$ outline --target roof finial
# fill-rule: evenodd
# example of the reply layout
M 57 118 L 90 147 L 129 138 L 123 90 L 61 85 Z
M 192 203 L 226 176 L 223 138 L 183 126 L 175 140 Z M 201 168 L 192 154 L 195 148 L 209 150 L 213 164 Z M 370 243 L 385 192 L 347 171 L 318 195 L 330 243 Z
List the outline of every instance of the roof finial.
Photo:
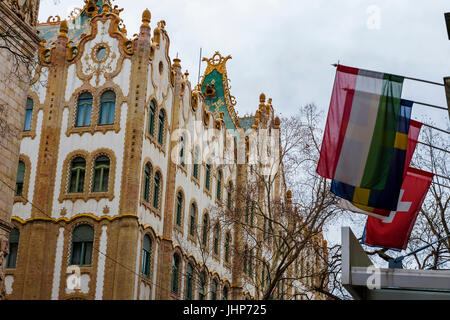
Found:
M 68 24 L 66 20 L 63 20 L 60 25 L 60 31 L 59 29 L 60 33 L 59 36 L 63 36 L 67 37 L 67 36 L 69 29 Z
M 143 12 L 142 17 L 143 26 L 149 26 L 149 24 L 151 20 L 151 13 L 148 8 Z

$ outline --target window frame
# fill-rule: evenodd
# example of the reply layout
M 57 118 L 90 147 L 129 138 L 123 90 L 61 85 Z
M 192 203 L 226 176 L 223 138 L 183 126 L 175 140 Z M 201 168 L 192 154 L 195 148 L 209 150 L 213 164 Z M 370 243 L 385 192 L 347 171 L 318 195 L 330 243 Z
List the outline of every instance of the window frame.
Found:
M 89 92 L 83 92 L 78 95 L 77 104 L 75 115 L 75 127 L 78 128 L 86 128 L 91 126 L 92 122 L 92 116 L 93 100 L 94 102 L 93 95 Z M 80 107 L 83 107 L 82 111 L 83 115 L 83 121 L 81 125 L 80 123 Z M 90 98 L 87 97 L 89 96 Z
M 116 98 L 116 93 L 112 90 L 108 90 L 103 92 L 100 98 L 99 112 L 98 123 L 99 126 L 113 125 L 115 124 L 116 104 L 117 96 Z M 103 118 L 104 108 L 108 109 L 107 110 L 107 118 L 105 123 L 103 123 L 102 118 Z M 111 95 L 111 97 L 107 97 L 108 94 L 113 94 L 113 99 Z M 111 113 L 112 115 L 112 123 L 111 120 Z

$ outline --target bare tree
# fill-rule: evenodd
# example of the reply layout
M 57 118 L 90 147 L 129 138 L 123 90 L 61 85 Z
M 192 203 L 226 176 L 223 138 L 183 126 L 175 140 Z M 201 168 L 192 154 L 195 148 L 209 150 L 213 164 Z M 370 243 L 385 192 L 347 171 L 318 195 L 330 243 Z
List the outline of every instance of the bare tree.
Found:
M 244 190 L 233 190 L 232 195 L 236 207 L 230 207 L 231 201 L 222 207 L 213 208 L 224 226 L 236 226 L 242 231 L 234 236 L 242 238 L 234 249 L 235 259 L 239 259 L 247 288 L 254 288 L 255 299 L 296 299 L 300 297 L 307 299 L 321 298 L 340 299 L 334 288 L 330 288 L 329 276 L 339 271 L 340 252 L 333 249 L 330 257 L 326 242 L 322 236 L 323 228 L 337 217 L 341 211 L 336 205 L 337 201 L 330 191 L 330 184 L 314 172 L 320 151 L 319 138 L 321 133 L 318 120 L 321 115 L 314 104 L 310 104 L 301 109 L 298 115 L 282 119 L 280 128 L 281 134 L 277 162 L 268 166 L 258 155 L 258 162 L 249 165 L 247 169 L 247 183 Z M 259 156 L 267 150 L 258 149 Z

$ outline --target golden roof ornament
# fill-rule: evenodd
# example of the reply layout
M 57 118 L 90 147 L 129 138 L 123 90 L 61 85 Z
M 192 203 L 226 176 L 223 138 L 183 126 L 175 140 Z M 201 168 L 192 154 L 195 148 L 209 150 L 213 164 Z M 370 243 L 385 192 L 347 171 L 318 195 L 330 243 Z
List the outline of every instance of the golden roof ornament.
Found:
M 180 65 L 181 59 L 177 58 L 174 58 L 173 61 L 174 62 L 173 66 L 176 67 L 180 67 L 181 69 L 181 63 Z
M 60 33 L 59 36 L 63 36 L 67 38 L 69 36 L 67 36 L 69 29 L 68 24 L 66 20 L 63 20 L 60 25 L 60 30 L 59 28 Z
M 278 129 L 279 129 L 281 122 L 280 118 L 278 117 L 276 117 L 275 120 L 275 128 Z
M 151 13 L 148 8 L 143 12 L 142 17 L 142 24 L 143 22 L 142 26 L 149 27 L 149 26 L 151 19 Z
M 109 3 L 107 2 L 105 2 L 102 6 L 102 14 L 105 14 L 110 12 L 111 7 Z
M 266 98 L 265 94 L 263 93 L 261 93 L 260 98 L 260 104 L 265 104 Z

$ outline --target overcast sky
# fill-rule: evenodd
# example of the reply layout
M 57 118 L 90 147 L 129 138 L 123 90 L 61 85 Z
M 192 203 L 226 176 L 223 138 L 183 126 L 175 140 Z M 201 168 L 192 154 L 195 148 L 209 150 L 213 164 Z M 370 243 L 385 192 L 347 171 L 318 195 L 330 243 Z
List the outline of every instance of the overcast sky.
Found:
M 235 96 L 238 103 L 236 108 L 240 115 L 254 113 L 257 109 L 261 92 L 272 98 L 276 111 L 285 115 L 295 113 L 298 108 L 306 103 L 313 102 L 326 112 L 328 108 L 336 69 L 330 65 L 339 62 L 350 66 L 441 82 L 444 76 L 450 76 L 450 45 L 445 26 L 444 13 L 450 11 L 450 1 L 446 0 L 277 0 L 141 0 L 128 1 L 117 0 L 114 3 L 125 9 L 121 15 L 127 28 L 129 37 L 138 32 L 143 11 L 148 8 L 152 15 L 151 25 L 154 29 L 158 21 L 165 20 L 171 43 L 170 55 L 173 60 L 178 52 L 183 69 L 189 69 L 191 83 L 197 84 L 199 52 L 202 47 L 204 57 L 211 57 L 217 50 L 223 55 L 232 55 L 233 59 L 228 62 L 228 74 L 231 81 L 231 94 Z M 405 81 L 403 98 L 446 106 L 443 87 Z M 57 14 L 65 19 L 73 8 L 83 6 L 83 0 L 41 0 L 40 21 L 47 21 L 48 16 Z M 434 123 L 443 128 L 449 128 L 448 113 L 415 105 L 412 118 L 423 122 Z

